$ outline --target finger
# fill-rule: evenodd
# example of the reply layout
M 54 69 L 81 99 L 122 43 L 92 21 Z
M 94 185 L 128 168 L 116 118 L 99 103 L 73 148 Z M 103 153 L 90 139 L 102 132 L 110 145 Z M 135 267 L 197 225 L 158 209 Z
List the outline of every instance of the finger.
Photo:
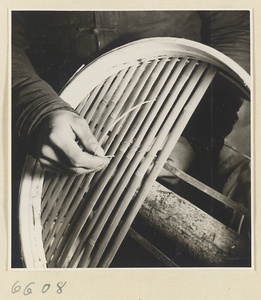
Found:
M 74 132 L 79 140 L 83 146 L 89 153 L 94 154 L 98 156 L 104 156 L 104 151 L 96 139 L 93 135 L 87 123 L 84 119 L 79 119 L 71 125 Z
M 38 152 L 39 152 L 38 155 L 39 158 L 42 158 L 48 161 L 50 161 L 59 165 L 66 167 L 65 162 L 65 161 L 61 159 L 61 155 L 60 157 L 52 147 L 46 144 L 44 144 Z
M 74 171 L 69 169 L 68 162 L 67 161 L 67 166 L 65 160 L 61 160 L 61 155 L 58 155 L 53 148 L 48 145 L 43 145 L 41 149 L 38 157 L 43 169 L 50 172 L 61 172 L 67 174 L 75 173 Z
M 80 174 L 87 174 L 97 172 L 105 168 L 108 165 L 103 165 L 95 169 L 88 169 L 80 167 L 78 168 L 69 168 L 69 171 L 73 173 Z
M 63 136 L 63 137 L 59 136 L 56 140 L 56 144 L 59 149 L 66 157 L 71 165 L 69 166 L 72 167 L 90 169 L 96 169 L 100 167 L 103 167 L 108 164 L 110 160 L 106 157 L 94 156 L 85 151 L 82 151 L 82 150 L 79 145 L 75 142 L 75 140 L 70 137 Z
M 61 156 L 61 152 L 60 155 L 57 154 L 58 148 L 56 152 L 51 146 L 47 145 L 43 145 L 40 151 L 39 150 L 40 153 L 38 157 L 42 159 L 42 164 L 49 168 L 52 166 L 54 170 L 65 172 L 81 174 L 85 173 L 89 173 L 98 170 L 96 169 L 101 169 L 106 165 L 102 164 L 100 167 L 90 168 L 86 168 L 86 164 L 82 169 L 81 166 L 77 167 L 71 165 L 71 162 L 68 166 L 68 162 L 67 158 L 66 161 L 61 159 L 64 155 Z M 82 151 L 78 152 L 82 155 Z
M 99 171 L 103 169 L 105 167 L 103 166 L 96 169 L 89 169 L 78 167 L 80 168 L 72 167 L 65 167 L 56 163 L 56 162 L 41 158 L 39 160 L 41 164 L 42 169 L 43 169 L 48 172 L 53 173 L 57 173 L 57 172 L 69 175 L 73 175 L 74 174 L 78 175 L 87 174 Z
M 50 161 L 46 159 L 42 158 L 40 158 L 39 161 L 43 170 L 53 173 L 61 173 L 69 175 L 73 173 L 72 172 L 63 166 L 53 161 Z

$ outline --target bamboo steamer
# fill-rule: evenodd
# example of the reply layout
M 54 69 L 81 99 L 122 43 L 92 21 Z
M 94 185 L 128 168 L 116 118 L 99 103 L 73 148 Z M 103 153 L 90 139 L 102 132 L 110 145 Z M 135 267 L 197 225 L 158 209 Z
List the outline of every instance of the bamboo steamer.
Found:
M 37 161 L 28 155 L 24 168 L 21 183 L 19 205 L 19 221 L 22 250 L 25 264 L 28 268 L 108 267 L 163 166 L 190 118 L 216 74 L 220 74 L 229 80 L 249 99 L 250 76 L 236 63 L 216 50 L 201 44 L 183 39 L 167 38 L 151 38 L 137 41 L 118 48 L 102 56 L 76 73 L 64 88 L 60 96 L 75 108 L 82 117 L 86 119 L 94 135 L 111 158 L 111 162 L 106 169 L 86 175 L 68 176 L 44 172 Z

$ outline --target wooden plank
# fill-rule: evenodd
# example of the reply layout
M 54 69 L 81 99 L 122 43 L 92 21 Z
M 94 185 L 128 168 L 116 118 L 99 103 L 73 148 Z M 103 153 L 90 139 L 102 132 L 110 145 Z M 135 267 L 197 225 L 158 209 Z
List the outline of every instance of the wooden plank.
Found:
M 169 240 L 179 244 L 185 248 L 189 254 L 198 259 L 208 266 L 235 266 L 240 261 L 249 261 L 250 257 L 250 247 L 249 242 L 239 235 L 195 206 L 185 199 L 180 197 L 167 189 L 158 183 L 155 183 L 143 204 L 139 212 L 141 218 L 165 237 Z

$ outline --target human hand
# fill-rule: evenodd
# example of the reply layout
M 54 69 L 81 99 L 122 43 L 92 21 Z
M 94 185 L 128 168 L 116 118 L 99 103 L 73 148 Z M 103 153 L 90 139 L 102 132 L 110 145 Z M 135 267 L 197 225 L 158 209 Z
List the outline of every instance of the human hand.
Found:
M 64 110 L 56 110 L 46 116 L 38 127 L 34 135 L 32 142 L 34 145 L 36 159 L 38 158 L 44 170 L 52 172 L 73 173 L 80 174 L 89 173 L 104 168 L 109 163 L 109 159 L 104 156 L 104 152 L 91 132 L 87 123 L 83 118 L 72 112 Z

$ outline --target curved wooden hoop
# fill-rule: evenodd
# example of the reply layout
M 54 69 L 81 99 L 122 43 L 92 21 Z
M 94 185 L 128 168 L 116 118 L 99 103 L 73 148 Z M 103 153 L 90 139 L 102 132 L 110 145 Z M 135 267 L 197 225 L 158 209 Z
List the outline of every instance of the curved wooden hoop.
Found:
M 231 80 L 247 95 L 251 84 L 250 77 L 238 64 L 219 52 L 211 48 L 201 44 L 183 39 L 167 38 L 153 38 L 138 41 L 118 48 L 102 56 L 76 74 L 68 83 L 63 90 L 60 96 L 75 108 L 81 103 L 85 101 L 85 97 L 99 85 L 103 81 L 124 69 L 131 67 L 144 59 L 149 60 L 161 59 L 167 57 L 173 57 L 194 59 L 199 60 L 219 68 Z M 24 168 L 20 191 L 20 210 L 19 214 L 22 249 L 26 266 L 29 268 L 41 268 L 46 267 L 46 257 L 42 246 L 41 201 L 42 190 L 44 178 L 44 174 L 37 162 L 30 157 L 28 157 Z M 156 178 L 161 167 L 164 163 L 169 151 L 170 147 L 166 146 L 159 157 L 158 164 L 154 164 L 154 171 L 150 176 L 152 180 Z M 149 186 L 143 186 L 139 193 L 141 199 L 145 197 L 148 192 Z M 141 204 L 142 200 L 136 202 L 132 209 L 132 214 L 135 216 Z M 113 258 L 109 254 L 102 263 L 101 266 L 107 266 Z M 182 131 L 182 125 L 176 134 L 174 139 L 178 139 Z M 124 236 L 128 227 L 128 225 L 119 233 Z M 127 222 L 131 223 L 131 219 Z
M 243 90 L 247 92 L 251 87 L 251 78 L 245 70 L 234 61 L 222 53 L 210 47 L 198 42 L 177 38 L 167 38 L 151 38 L 139 40 L 128 44 L 128 46 L 121 46 L 103 55 L 75 74 L 62 91 L 61 96 L 64 100 L 69 102 L 75 108 L 79 103 L 72 91 L 78 91 L 79 98 L 84 98 L 87 90 L 95 88 L 99 83 L 107 78 L 112 74 L 122 69 L 123 66 L 131 65 L 139 60 L 143 57 L 149 56 L 152 59 L 162 57 L 163 55 L 192 58 L 200 60 L 211 64 L 230 74 L 241 86 L 249 88 Z M 92 81 L 86 85 L 86 77 L 88 73 Z M 108 55 L 112 56 L 110 60 L 107 59 Z

